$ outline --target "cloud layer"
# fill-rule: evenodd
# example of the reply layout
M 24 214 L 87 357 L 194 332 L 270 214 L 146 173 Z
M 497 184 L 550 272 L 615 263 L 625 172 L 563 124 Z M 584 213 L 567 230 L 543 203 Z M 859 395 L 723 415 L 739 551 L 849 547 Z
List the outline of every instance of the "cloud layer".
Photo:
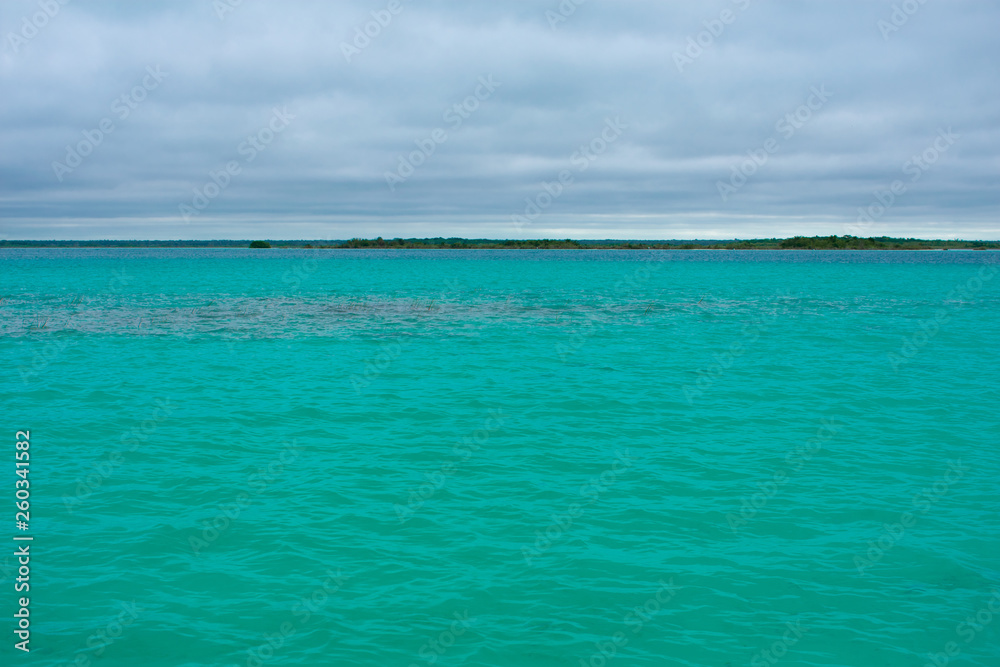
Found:
M 9 238 L 331 238 L 445 235 L 476 237 L 723 238 L 825 233 L 999 239 L 1000 132 L 999 7 L 994 3 L 907 0 L 903 2 L 766 3 L 755 0 L 689 2 L 571 0 L 458 3 L 412 0 L 268 3 L 258 0 L 127 3 L 37 1 L 0 3 L 3 48 L 0 57 L 0 234 Z

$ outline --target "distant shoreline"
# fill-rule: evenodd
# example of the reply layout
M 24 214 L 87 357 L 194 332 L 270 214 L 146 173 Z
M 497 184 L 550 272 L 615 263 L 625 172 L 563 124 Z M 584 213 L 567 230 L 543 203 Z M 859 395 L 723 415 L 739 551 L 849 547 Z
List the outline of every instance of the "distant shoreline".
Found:
M 0 240 L 0 248 L 247 248 L 252 246 L 263 249 L 500 249 L 560 249 L 583 250 L 593 249 L 730 250 L 782 250 L 797 249 L 820 250 L 1000 250 L 1000 241 L 962 240 L 934 240 L 909 238 L 875 237 L 864 238 L 848 236 L 803 237 L 797 236 L 789 238 L 712 240 L 578 240 L 567 239 L 509 240 L 450 238 L 370 239 L 332 240 L 99 240 L 90 241 L 57 240 Z

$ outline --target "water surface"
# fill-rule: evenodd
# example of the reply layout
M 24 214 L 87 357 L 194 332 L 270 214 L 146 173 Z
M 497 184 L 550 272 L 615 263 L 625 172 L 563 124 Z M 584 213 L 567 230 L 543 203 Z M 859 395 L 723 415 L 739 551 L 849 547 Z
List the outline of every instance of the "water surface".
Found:
M 922 665 L 952 642 L 961 650 L 950 665 L 990 665 L 1000 653 L 1000 521 L 997 516 L 1000 298 L 997 253 L 872 251 L 425 251 L 43 249 L 0 251 L 0 341 L 5 431 L 32 430 L 32 653 L 23 664 L 186 665 L 731 665 Z M 14 609 L 12 557 L 0 562 L 7 608 Z

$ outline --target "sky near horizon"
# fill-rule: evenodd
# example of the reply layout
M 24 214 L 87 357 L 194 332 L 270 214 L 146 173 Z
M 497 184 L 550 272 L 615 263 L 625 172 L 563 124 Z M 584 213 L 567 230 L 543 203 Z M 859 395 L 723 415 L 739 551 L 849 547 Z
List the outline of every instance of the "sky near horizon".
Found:
M 0 3 L 0 239 L 339 239 L 355 237 L 606 238 L 652 239 L 781 237 L 802 234 L 1000 239 L 1000 39 L 1000 6 L 996 2 L 925 0 L 806 2 L 716 0 L 705 2 L 566 0 L 457 3 L 429 0 L 316 1 L 210 0 L 136 2 L 20 0 Z

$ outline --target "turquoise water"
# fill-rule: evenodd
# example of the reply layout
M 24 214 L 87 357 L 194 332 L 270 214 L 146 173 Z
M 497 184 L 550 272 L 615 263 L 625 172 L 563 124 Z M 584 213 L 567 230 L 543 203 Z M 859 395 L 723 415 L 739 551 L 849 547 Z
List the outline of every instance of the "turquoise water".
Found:
M 692 666 L 783 665 L 892 666 L 1000 664 L 1000 520 L 998 513 L 1000 254 L 985 252 L 623 251 L 290 251 L 284 250 L 0 250 L 3 439 L 13 462 L 15 430 L 31 430 L 31 654 L 14 651 L 13 545 L 0 561 L 6 626 L 3 664 L 119 666 L 253 665 Z

